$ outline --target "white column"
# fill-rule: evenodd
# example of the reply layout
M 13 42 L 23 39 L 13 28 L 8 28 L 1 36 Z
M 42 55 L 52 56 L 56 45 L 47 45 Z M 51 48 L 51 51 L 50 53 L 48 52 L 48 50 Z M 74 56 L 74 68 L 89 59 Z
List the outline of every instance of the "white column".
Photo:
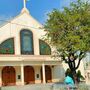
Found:
M 1 77 L 2 79 L 2 73 L 1 72 L 2 68 L 0 66 L 0 86 L 2 86 L 2 82 Z
M 22 63 L 21 65 L 21 82 L 23 86 L 24 84 L 24 67 Z
M 42 64 L 42 68 L 43 80 L 44 85 L 46 83 L 45 72 L 45 66 L 46 65 Z

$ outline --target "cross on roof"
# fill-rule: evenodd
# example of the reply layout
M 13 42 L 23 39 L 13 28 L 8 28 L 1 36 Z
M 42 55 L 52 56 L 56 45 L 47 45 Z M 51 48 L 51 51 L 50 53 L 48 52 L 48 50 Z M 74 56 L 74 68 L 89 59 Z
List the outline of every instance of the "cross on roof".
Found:
M 26 7 L 26 2 L 30 0 L 23 0 L 23 8 L 21 12 L 22 13 L 27 12 L 29 15 L 29 12 L 27 8 Z
M 28 0 L 23 0 L 23 7 L 26 8 L 26 1 Z

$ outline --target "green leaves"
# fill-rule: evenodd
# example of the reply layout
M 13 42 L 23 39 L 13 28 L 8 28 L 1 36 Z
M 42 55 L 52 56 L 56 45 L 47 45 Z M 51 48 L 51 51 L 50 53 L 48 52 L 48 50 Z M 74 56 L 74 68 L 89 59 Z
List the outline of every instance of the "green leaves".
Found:
M 74 71 L 79 67 L 80 63 L 80 62 L 85 56 L 88 51 L 90 51 L 90 3 L 88 2 L 82 2 L 81 0 L 77 0 L 77 2 L 71 3 L 71 6 L 69 7 L 65 7 L 63 11 L 61 11 L 54 9 L 52 12 L 48 14 L 48 18 L 45 24 L 46 33 L 46 37 L 51 45 L 55 47 L 57 50 L 58 54 L 57 56 L 61 57 L 61 59 L 65 61 L 69 66 L 72 71 Z M 70 59 L 70 54 L 73 55 L 73 59 L 74 59 L 72 62 Z M 75 60 L 78 60 L 79 60 L 77 65 L 75 64 Z
M 82 0 L 79 0 L 75 3 L 71 3 L 71 7 L 65 7 L 63 11 L 61 11 L 54 9 L 50 14 L 49 12 L 48 17 L 49 17 L 45 25 L 45 27 L 47 31 L 46 37 L 47 35 L 49 39 L 50 37 L 50 43 L 58 48 L 63 49 L 67 51 L 73 50 L 71 51 L 75 52 L 74 51 L 82 50 L 80 51 L 85 51 L 85 52 L 90 50 L 90 38 L 89 40 L 90 36 L 90 11 L 89 7 L 90 4 L 86 2 L 86 3 L 80 1 Z

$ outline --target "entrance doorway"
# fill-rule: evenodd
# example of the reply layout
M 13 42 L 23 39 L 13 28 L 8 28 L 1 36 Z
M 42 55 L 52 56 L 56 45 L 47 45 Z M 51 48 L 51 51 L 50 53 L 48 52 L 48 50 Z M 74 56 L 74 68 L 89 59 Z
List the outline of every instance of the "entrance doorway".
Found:
M 52 72 L 50 66 L 45 66 L 45 75 L 46 83 L 52 82 Z M 42 69 L 41 67 L 41 82 L 43 82 L 43 78 Z
M 24 69 L 24 80 L 25 84 L 35 83 L 35 74 L 34 70 L 32 66 L 25 66 Z
M 11 86 L 16 84 L 16 73 L 14 67 L 10 66 L 7 66 L 3 68 L 2 71 L 2 85 L 5 86 Z

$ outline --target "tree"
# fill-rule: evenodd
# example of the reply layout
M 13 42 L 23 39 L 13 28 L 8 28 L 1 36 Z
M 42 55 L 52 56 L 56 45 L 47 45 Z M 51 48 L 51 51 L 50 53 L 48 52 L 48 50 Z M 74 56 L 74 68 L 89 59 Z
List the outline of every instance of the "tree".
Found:
M 86 53 L 90 51 L 90 3 L 88 2 L 83 2 L 80 0 L 75 1 L 77 2 L 72 2 L 70 5 L 70 7 L 64 7 L 63 11 L 58 10 L 54 9 L 51 13 L 48 14 L 48 18 L 44 26 L 45 26 L 46 36 L 45 40 L 49 40 L 47 41 L 54 47 L 55 47 L 58 54 L 57 57 L 61 58 L 63 60 L 67 63 L 73 74 L 76 74 L 76 70 L 77 70 L 80 64 L 80 61 L 85 57 Z M 78 64 L 76 66 L 76 60 L 78 60 Z

